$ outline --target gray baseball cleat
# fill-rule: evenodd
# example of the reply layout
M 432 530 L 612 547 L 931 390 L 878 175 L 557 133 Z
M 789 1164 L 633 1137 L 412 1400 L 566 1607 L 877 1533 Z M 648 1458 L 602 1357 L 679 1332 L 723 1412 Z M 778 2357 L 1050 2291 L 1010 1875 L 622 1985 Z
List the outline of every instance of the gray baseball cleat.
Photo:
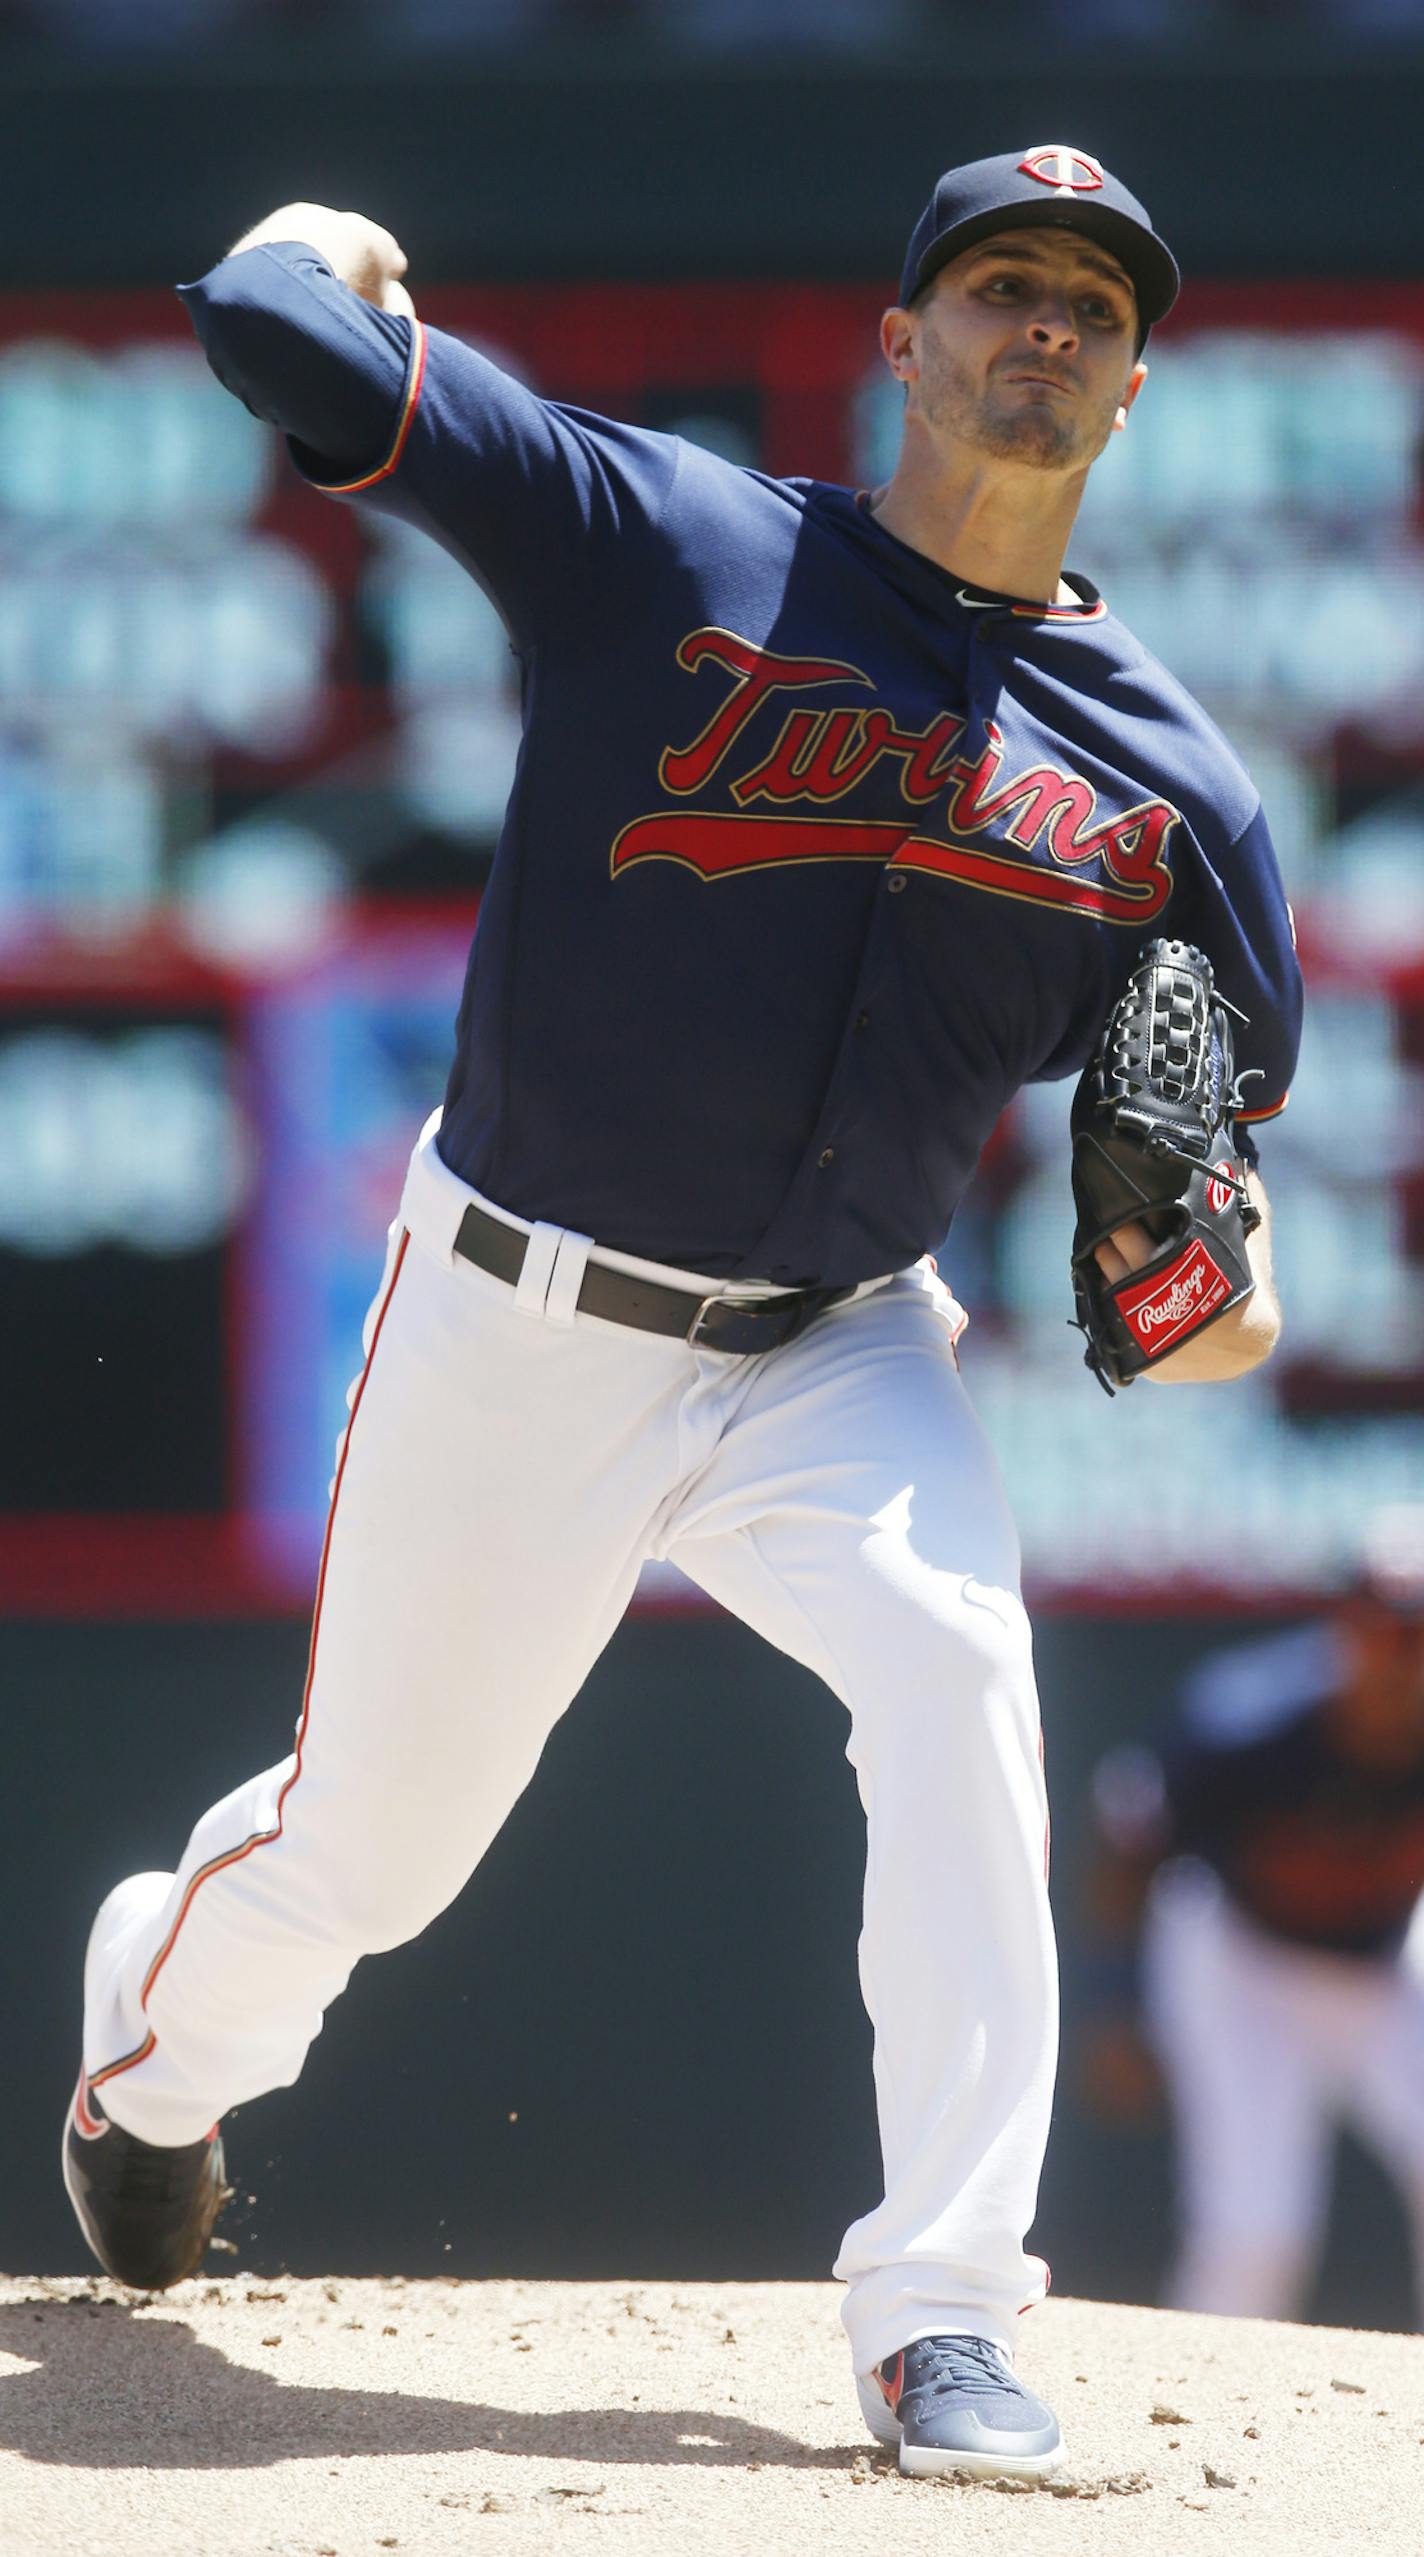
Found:
M 1017 2379 L 1004 2349 L 987 2339 L 961 2333 L 919 2338 L 856 2381 L 862 2409 L 873 2436 L 888 2446 L 898 2446 L 900 2472 L 916 2476 L 959 2472 L 970 2476 L 1035 2478 L 1053 2473 L 1063 2461 L 1061 2429 L 1050 2409 Z
M 202 2140 L 179 2147 L 156 2146 L 128 2133 L 106 2115 L 82 2072 L 66 2119 L 62 2147 L 63 2180 L 85 2237 L 100 2264 L 117 2280 L 136 2289 L 158 2292 L 199 2270 L 219 2213 L 231 2194 L 225 2180 L 223 2146 L 216 2127 Z

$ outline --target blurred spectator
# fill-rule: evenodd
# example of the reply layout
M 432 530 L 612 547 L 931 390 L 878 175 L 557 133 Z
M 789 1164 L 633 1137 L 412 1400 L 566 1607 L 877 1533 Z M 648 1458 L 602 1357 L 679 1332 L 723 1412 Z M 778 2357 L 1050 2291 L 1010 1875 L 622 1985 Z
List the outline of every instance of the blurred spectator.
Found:
M 1424 1505 L 1376 1513 L 1354 1583 L 1323 1622 L 1216 1655 L 1190 1679 L 1172 1739 L 1160 1758 L 1133 1746 L 1104 1759 L 1094 1784 L 1101 1843 L 1092 1891 L 1098 1998 L 1084 2053 L 1087 2097 L 1097 2110 L 1125 2121 L 1150 2112 L 1162 2071 L 1176 2132 L 1179 2230 L 1166 2304 L 1221 2314 L 1299 2316 L 1322 2238 L 1334 2130 L 1348 2123 L 1396 2180 L 1412 2221 L 1420 2315 L 1424 2322 L 1424 1595 Z
M 661 32 L 678 42 L 725 54 L 791 48 L 871 52 L 910 30 L 921 16 L 914 0 L 800 0 L 654 0 L 646 15 Z
M 425 51 L 516 50 L 536 44 L 568 13 L 563 0 L 404 0 L 393 10 L 386 0 L 352 0 L 346 11 L 347 22 L 359 31 L 359 41 L 375 53 L 400 56 Z
M 1176 45 L 1181 37 L 1203 32 L 1203 22 L 1215 29 L 1230 9 L 1213 6 L 1211 0 L 1034 0 L 1033 14 L 1043 26 L 1068 36 L 1102 35 L 1142 47 L 1164 42 Z
M 964 0 L 402 0 L 394 10 L 387 0 L 0 0 L 0 30 L 110 51 L 177 53 L 232 34 L 321 32 L 342 37 L 380 57 L 413 49 L 450 52 L 524 51 L 561 34 L 586 38 L 627 28 L 670 47 L 731 54 L 786 49 L 869 53 L 917 34 L 950 36 L 961 26 L 980 33 L 982 21 Z M 1354 44 L 1424 36 L 1424 0 L 1000 0 L 995 22 L 1005 31 L 1059 33 L 1066 42 L 1095 34 L 1144 51 L 1180 52 L 1184 44 L 1213 47 L 1234 32 L 1276 33 L 1287 40 L 1301 31 L 1333 29 Z
M 1394 36 L 1424 36 L 1424 0 L 1028 0 L 1034 23 L 1075 41 L 1088 34 L 1110 38 L 1149 53 L 1155 46 L 1174 53 L 1189 45 L 1212 50 L 1232 35 L 1278 36 L 1285 43 L 1311 31 L 1334 31 L 1354 42 Z
M 18 14 L 21 20 L 65 46 L 88 43 L 97 49 L 132 52 L 162 52 L 221 35 L 236 28 L 251 29 L 276 23 L 292 14 L 290 0 L 32 0 Z

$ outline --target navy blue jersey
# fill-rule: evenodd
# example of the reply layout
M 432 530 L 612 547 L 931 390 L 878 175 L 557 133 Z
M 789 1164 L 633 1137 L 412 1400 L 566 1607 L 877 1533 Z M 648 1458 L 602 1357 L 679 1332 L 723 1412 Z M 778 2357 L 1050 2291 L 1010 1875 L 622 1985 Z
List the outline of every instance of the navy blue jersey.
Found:
M 1386 1955 L 1398 1950 L 1424 1886 L 1424 1742 L 1398 1764 L 1371 1764 L 1352 1753 L 1341 1736 L 1339 1707 L 1346 1669 L 1330 1626 L 1315 1625 L 1218 1654 L 1202 1665 L 1185 1688 L 1178 1723 L 1162 1756 L 1157 1800 L 1136 1768 L 1138 1841 L 1156 1853 L 1189 1853 L 1215 1869 L 1237 1905 L 1261 1928 L 1288 1941 L 1341 1954 Z M 1110 1814 L 1122 1845 L 1134 1843 Z M 1114 1792 L 1111 1769 L 1102 1795 Z
M 258 414 L 281 426 L 308 478 L 425 528 L 475 576 L 501 611 L 521 668 L 525 738 L 472 953 L 439 1145 L 451 1169 L 499 1204 L 639 1255 L 716 1275 L 835 1285 L 874 1277 L 939 1245 L 999 1112 L 1025 1082 L 1080 1070 L 1144 938 L 1162 930 L 1201 944 L 1249 1025 L 1238 1036 L 1253 1118 L 1280 1109 L 1295 1061 L 1301 997 L 1287 910 L 1256 790 L 1216 728 L 1080 580 L 1072 606 L 1038 607 L 970 589 L 882 528 L 855 491 L 739 469 L 691 445 L 546 402 L 455 338 L 364 305 L 308 247 L 281 245 L 229 258 L 184 296 L 214 370 Z

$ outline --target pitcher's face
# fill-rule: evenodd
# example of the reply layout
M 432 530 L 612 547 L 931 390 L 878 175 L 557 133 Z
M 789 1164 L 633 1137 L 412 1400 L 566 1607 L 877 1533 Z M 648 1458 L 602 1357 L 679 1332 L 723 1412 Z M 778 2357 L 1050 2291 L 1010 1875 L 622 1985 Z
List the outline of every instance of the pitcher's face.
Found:
M 989 457 L 1050 471 L 1084 473 L 1125 419 L 1147 372 L 1136 356 L 1138 320 L 1133 284 L 1111 254 L 1081 233 L 1045 226 L 994 234 L 947 263 L 902 321 L 910 322 L 908 360 L 891 363 L 908 385 L 908 409 L 919 414 L 937 443 L 969 447 Z

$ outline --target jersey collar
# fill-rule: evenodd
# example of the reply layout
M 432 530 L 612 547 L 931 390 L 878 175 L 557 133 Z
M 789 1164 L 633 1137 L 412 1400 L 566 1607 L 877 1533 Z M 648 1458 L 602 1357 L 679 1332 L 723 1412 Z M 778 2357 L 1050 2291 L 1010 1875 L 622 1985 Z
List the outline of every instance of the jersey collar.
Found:
M 1072 588 L 1077 600 L 1071 604 L 1038 604 L 1006 594 L 962 584 L 956 586 L 955 599 L 965 610 L 1007 613 L 1022 619 L 1060 623 L 1096 620 L 1106 616 L 1107 607 L 1099 591 L 1085 578 L 1075 572 L 1065 572 L 1064 582 Z
M 1096 621 L 1106 617 L 1107 606 L 1099 590 L 1078 572 L 1065 572 L 1064 580 L 1078 600 L 1070 604 L 1037 603 L 1014 595 L 963 583 L 883 526 L 871 513 L 871 490 L 861 488 L 855 492 L 855 506 L 865 522 L 890 543 L 920 560 L 949 586 L 956 601 L 964 610 L 982 614 L 999 613 L 1030 621 L 1064 624 Z

